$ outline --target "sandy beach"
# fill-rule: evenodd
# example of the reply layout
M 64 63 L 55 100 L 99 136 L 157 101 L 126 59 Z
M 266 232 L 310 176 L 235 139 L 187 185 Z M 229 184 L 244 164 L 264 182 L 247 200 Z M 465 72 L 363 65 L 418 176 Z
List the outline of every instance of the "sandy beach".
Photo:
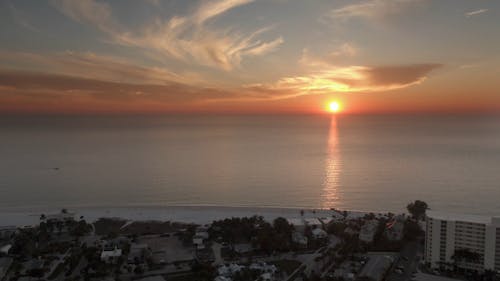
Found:
M 68 211 L 76 213 L 75 218 L 82 216 L 88 221 L 91 222 L 101 218 L 119 218 L 134 221 L 146 221 L 150 220 L 206 224 L 216 220 L 232 217 L 241 217 L 257 215 L 262 216 L 267 220 L 272 220 L 278 217 L 293 218 L 325 218 L 335 216 L 340 216 L 339 212 L 333 210 L 319 209 L 282 208 L 268 207 L 233 207 L 211 206 L 159 206 L 155 207 L 150 206 L 146 207 L 95 207 L 69 208 Z M 35 225 L 39 223 L 40 214 L 52 214 L 60 212 L 60 210 L 48 209 L 34 209 L 27 211 L 0 211 L 0 226 L 12 225 L 17 226 Z M 367 212 L 353 211 L 349 211 L 348 216 L 362 216 Z M 301 210 L 305 211 L 302 217 Z

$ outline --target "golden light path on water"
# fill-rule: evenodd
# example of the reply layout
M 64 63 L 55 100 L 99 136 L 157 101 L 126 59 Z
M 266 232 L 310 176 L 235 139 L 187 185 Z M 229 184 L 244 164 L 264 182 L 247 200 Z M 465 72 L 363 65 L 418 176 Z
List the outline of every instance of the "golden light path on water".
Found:
M 334 208 L 338 207 L 339 203 L 339 187 L 340 183 L 339 179 L 342 168 L 342 162 L 339 147 L 337 121 L 335 116 L 332 116 L 331 118 L 328 137 L 328 141 L 325 165 L 325 176 L 323 184 L 322 207 L 325 208 Z

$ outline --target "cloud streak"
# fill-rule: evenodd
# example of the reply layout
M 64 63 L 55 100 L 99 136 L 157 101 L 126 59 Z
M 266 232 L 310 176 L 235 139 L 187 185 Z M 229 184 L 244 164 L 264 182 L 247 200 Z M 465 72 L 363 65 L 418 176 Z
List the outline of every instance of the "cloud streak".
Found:
M 121 81 L 104 81 L 99 79 L 53 74 L 5 70 L 0 70 L 0 112 L 25 112 L 31 110 L 37 112 L 66 112 L 71 113 L 102 112 L 175 112 L 187 110 L 209 108 L 215 104 L 248 101 L 260 102 L 284 99 L 302 96 L 335 93 L 365 93 L 387 91 L 409 87 L 423 82 L 432 70 L 441 66 L 437 64 L 416 64 L 410 65 L 369 67 L 365 66 L 355 66 L 331 68 L 300 76 L 284 77 L 273 83 L 248 85 L 234 88 L 209 87 L 186 84 L 164 80 L 160 83 L 155 79 L 150 79 L 151 83 L 136 83 Z M 138 78 L 144 76 L 140 71 L 127 71 L 125 75 L 131 75 Z
M 346 57 L 353 57 L 357 55 L 359 51 L 359 49 L 353 45 L 349 43 L 344 43 L 326 55 L 322 57 L 316 55 L 307 48 L 303 48 L 301 57 L 298 62 L 306 66 L 330 66 L 336 63 L 340 59 Z
M 139 31 L 132 31 L 128 30 L 114 19 L 109 5 L 91 0 L 80 1 L 62 0 L 53 1 L 54 6 L 66 16 L 78 22 L 92 25 L 110 36 L 115 43 L 125 46 L 144 49 L 151 51 L 156 55 L 176 59 L 188 63 L 196 64 L 228 70 L 239 67 L 244 57 L 261 56 L 277 50 L 284 41 L 281 36 L 270 41 L 263 41 L 257 38 L 264 33 L 270 28 L 263 28 L 250 34 L 237 32 L 230 29 L 222 30 L 216 29 L 209 23 L 219 16 L 235 8 L 251 3 L 254 0 L 230 0 L 204 1 L 193 13 L 183 16 L 174 16 L 167 20 L 156 18 L 152 23 L 145 26 Z
M 162 85 L 173 82 L 187 84 L 202 84 L 206 83 L 203 78 L 195 73 L 177 73 L 164 68 L 141 66 L 131 61 L 119 58 L 91 53 L 66 52 L 54 54 L 39 54 L 23 52 L 10 52 L 0 51 L 0 57 L 1 61 L 0 66 L 9 67 L 9 65 L 30 64 L 30 68 L 45 70 L 48 69 L 54 74 L 61 74 L 75 76 L 88 79 L 94 79 L 112 82 L 124 82 L 136 84 L 141 84 L 145 83 Z M 16 67 L 14 68 L 23 70 L 23 68 Z
M 487 9 L 480 9 L 472 11 L 465 13 L 465 15 L 466 17 L 470 17 L 482 14 L 487 12 L 489 10 Z
M 0 112 L 62 112 L 69 113 L 104 112 L 108 113 L 117 112 L 172 112 L 188 110 L 194 107 L 199 106 L 211 101 L 222 100 L 235 97 L 230 91 L 214 88 L 188 85 L 176 83 L 170 83 L 161 85 L 151 84 L 137 84 L 113 82 L 62 75 L 0 70 Z
M 348 20 L 356 18 L 371 20 L 381 20 L 393 16 L 398 15 L 411 9 L 423 2 L 423 0 L 368 0 L 360 3 L 352 4 L 333 10 L 328 14 L 328 17 L 334 20 Z

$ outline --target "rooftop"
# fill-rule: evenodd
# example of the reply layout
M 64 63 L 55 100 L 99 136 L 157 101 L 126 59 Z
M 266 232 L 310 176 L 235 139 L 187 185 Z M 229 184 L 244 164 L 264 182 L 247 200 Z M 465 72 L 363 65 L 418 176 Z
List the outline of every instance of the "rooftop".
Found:
M 109 251 L 103 250 L 101 254 L 101 258 L 116 257 L 118 257 L 122 255 L 122 250 L 120 249 L 115 248 L 114 250 Z
M 369 260 L 362 269 L 359 276 L 363 276 L 371 278 L 374 280 L 382 280 L 385 273 L 390 267 L 393 261 L 393 257 L 386 255 L 375 255 L 371 256 Z
M 498 219 L 500 219 L 500 217 L 493 217 L 477 215 L 467 214 L 462 214 L 442 212 L 428 210 L 426 213 L 427 216 L 434 219 L 450 221 L 458 221 L 475 223 L 484 224 L 492 224 L 493 218 Z

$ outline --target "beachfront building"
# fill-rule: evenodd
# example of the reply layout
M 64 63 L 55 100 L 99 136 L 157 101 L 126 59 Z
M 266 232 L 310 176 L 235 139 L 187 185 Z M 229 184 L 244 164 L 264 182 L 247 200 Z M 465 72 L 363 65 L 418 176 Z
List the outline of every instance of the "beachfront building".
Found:
M 425 260 L 432 268 L 447 267 L 456 267 L 468 270 L 491 270 L 500 271 L 500 217 L 493 217 L 470 215 L 462 215 L 438 212 L 432 211 L 428 211 L 426 221 Z

